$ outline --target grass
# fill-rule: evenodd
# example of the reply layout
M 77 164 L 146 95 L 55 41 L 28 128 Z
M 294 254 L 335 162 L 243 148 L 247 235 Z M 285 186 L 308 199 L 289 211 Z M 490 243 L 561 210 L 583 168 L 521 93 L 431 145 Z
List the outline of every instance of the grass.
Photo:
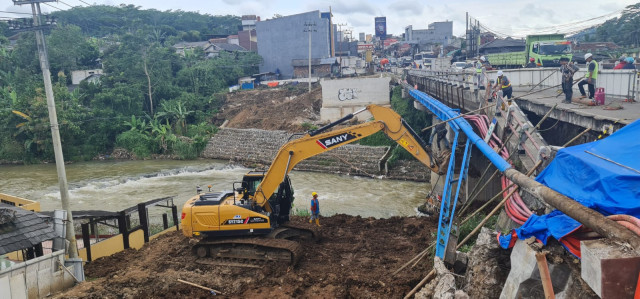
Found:
M 486 216 L 484 213 L 477 214 L 459 228 L 459 235 L 458 240 L 461 241 L 469 235 L 480 223 Z M 475 243 L 477 239 L 477 234 L 464 244 L 460 249 L 461 252 L 468 252 L 472 248 Z M 484 226 L 491 228 L 495 227 L 496 223 L 497 223 L 498 215 L 494 215 L 486 222 Z
M 306 217 L 310 217 L 311 215 L 309 211 L 310 210 L 304 209 L 293 208 L 292 212 L 291 214 L 295 216 Z

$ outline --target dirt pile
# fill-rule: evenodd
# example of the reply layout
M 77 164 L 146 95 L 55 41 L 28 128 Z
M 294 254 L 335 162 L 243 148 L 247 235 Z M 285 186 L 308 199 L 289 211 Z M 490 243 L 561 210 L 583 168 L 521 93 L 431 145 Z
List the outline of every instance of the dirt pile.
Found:
M 322 240 L 318 243 L 303 243 L 304 253 L 296 267 L 266 265 L 258 268 L 219 266 L 195 263 L 196 257 L 191 253 L 188 239 L 177 232 L 161 236 L 139 250 L 128 250 L 87 264 L 85 270 L 88 281 L 64 293 L 57 295 L 58 298 L 109 298 L 210 297 L 207 291 L 180 283 L 176 279 L 182 279 L 221 291 L 229 298 L 251 298 L 264 297 L 277 298 L 302 297 L 343 298 L 347 297 L 370 298 L 400 298 L 414 287 L 431 268 L 431 262 L 426 259 L 414 269 L 407 269 L 392 278 L 391 273 L 426 247 L 437 230 L 433 219 L 412 217 L 383 219 L 363 218 L 357 216 L 337 215 L 321 219 Z M 292 222 L 307 221 L 303 218 L 293 217 Z
M 302 124 L 318 122 L 322 101 L 321 88 L 317 87 L 309 94 L 305 84 L 304 88 L 300 86 L 283 87 L 274 89 L 266 89 L 244 90 L 228 94 L 225 103 L 217 117 L 217 122 L 221 123 L 228 119 L 227 127 L 244 129 L 251 128 L 270 130 L 284 130 L 290 132 L 304 132 Z

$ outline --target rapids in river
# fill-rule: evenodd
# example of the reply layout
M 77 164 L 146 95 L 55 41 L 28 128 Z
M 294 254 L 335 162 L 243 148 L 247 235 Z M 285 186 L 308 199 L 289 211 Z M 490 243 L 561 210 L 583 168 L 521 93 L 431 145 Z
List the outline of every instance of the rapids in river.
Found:
M 134 206 L 138 203 L 166 196 L 173 196 L 179 213 L 185 201 L 196 194 L 196 185 L 207 191 L 207 185 L 212 185 L 214 190 L 231 190 L 234 182 L 239 182 L 249 169 L 239 166 L 235 166 L 219 160 L 194 160 L 188 161 L 166 160 L 143 160 L 139 161 L 97 161 L 74 163 L 66 165 L 72 210 L 95 210 L 118 211 Z M 365 217 L 387 218 L 394 216 L 412 216 L 417 214 L 416 207 L 421 204 L 431 188 L 428 183 L 368 178 L 344 175 L 297 171 L 293 171 L 290 175 L 295 193 L 294 210 L 308 210 L 311 194 L 315 190 L 319 195 L 321 214 L 326 216 L 340 213 Z M 55 163 L 32 165 L 0 165 L 0 192 L 40 202 L 43 212 L 61 208 L 61 204 Z

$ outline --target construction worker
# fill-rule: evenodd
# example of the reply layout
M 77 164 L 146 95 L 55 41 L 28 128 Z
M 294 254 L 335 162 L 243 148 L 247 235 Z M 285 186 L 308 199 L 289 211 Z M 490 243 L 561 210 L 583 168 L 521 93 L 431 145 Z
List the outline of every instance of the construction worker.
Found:
M 536 68 L 537 66 L 537 64 L 535 62 L 535 58 L 531 57 L 529 60 L 529 63 L 526 64 L 525 68 Z
M 586 94 L 583 85 L 588 84 L 589 95 L 589 99 L 593 99 L 595 92 L 595 86 L 597 78 L 598 72 L 599 67 L 597 62 L 593 58 L 591 53 L 587 53 L 584 57 L 587 63 L 587 72 L 584 79 L 579 82 L 578 85 L 581 94 L 581 98 L 585 98 Z
M 635 59 L 632 57 L 626 57 L 626 63 L 623 69 L 630 69 L 634 70 L 637 68 L 634 65 Z
M 561 66 L 560 68 L 560 72 L 562 75 L 562 89 L 565 95 L 565 99 L 562 103 L 571 103 L 573 94 L 572 90 L 573 82 L 573 77 L 574 73 L 580 69 L 571 62 L 569 62 L 569 58 L 564 57 L 560 59 Z
M 445 142 L 445 149 L 450 150 L 451 146 L 448 141 L 446 137 L 447 131 L 446 123 L 444 122 L 439 122 L 432 130 L 429 138 L 428 145 L 430 146 L 435 136 L 437 136 L 436 141 L 438 150 L 440 150 L 440 143 L 443 139 Z
M 503 97 L 506 97 L 507 99 L 511 99 L 512 95 L 512 87 L 510 82 L 507 76 L 504 75 L 502 69 L 497 72 L 498 77 L 496 81 L 496 83 L 493 88 L 497 90 L 501 89 L 503 93 Z
M 310 206 L 311 213 L 311 217 L 308 223 L 312 223 L 314 219 L 316 224 L 316 225 L 320 227 L 319 220 L 319 206 L 318 195 L 316 192 L 312 192 L 311 207 Z
M 478 61 L 476 61 L 475 65 L 476 71 L 476 75 L 478 84 L 478 88 L 482 90 L 485 88 L 484 85 L 484 79 L 486 68 L 484 65 L 484 63 L 486 60 L 484 56 L 480 56 Z
M 619 60 L 613 69 L 616 70 L 623 69 L 623 68 L 626 64 L 626 58 L 628 58 L 624 55 L 623 55 L 621 56 L 620 56 Z

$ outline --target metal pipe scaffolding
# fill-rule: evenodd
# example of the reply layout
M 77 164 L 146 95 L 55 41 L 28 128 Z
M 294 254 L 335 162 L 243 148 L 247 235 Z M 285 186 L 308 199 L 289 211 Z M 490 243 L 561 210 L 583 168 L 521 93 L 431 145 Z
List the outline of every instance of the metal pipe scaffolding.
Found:
M 408 93 L 426 107 L 439 118 L 444 121 L 449 119 L 453 119 L 449 124 L 454 125 L 464 132 L 468 139 L 508 178 L 523 189 L 574 219 L 604 237 L 616 239 L 628 243 L 634 248 L 636 252 L 640 253 L 640 237 L 616 222 L 606 217 L 598 212 L 588 208 L 577 202 L 545 186 L 516 170 L 477 135 L 467 121 L 463 118 L 457 117 L 459 113 L 423 92 L 414 89 L 406 83 L 402 83 L 403 87 L 410 92 Z

